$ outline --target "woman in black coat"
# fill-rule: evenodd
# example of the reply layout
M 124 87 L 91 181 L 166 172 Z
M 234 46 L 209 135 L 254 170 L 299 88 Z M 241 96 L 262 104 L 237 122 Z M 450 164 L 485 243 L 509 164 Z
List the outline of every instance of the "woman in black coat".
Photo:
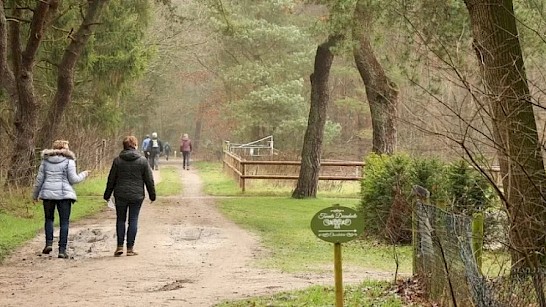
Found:
M 121 256 L 123 253 L 124 242 L 126 237 L 127 256 L 138 255 L 133 249 L 137 232 L 139 215 L 140 209 L 145 197 L 144 186 L 148 192 L 149 198 L 152 202 L 156 199 L 155 187 L 152 172 L 146 159 L 137 150 L 138 140 L 133 136 L 127 136 L 123 141 L 123 149 L 119 155 L 114 159 L 109 174 L 106 189 L 104 193 L 104 200 L 109 201 L 112 194 L 114 194 L 117 219 L 116 221 L 117 247 L 113 256 Z M 128 226 L 126 228 L 126 222 L 128 222 Z

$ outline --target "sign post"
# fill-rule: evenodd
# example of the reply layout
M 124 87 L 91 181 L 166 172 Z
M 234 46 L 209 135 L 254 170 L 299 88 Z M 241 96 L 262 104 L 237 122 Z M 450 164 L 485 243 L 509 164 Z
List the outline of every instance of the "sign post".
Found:
M 328 242 L 334 243 L 334 263 L 335 283 L 336 307 L 343 307 L 343 294 L 342 271 L 342 262 L 341 243 L 350 241 L 356 238 L 363 232 L 364 224 L 359 212 L 353 209 L 337 204 L 321 210 L 315 214 L 311 221 L 311 229 L 318 238 Z

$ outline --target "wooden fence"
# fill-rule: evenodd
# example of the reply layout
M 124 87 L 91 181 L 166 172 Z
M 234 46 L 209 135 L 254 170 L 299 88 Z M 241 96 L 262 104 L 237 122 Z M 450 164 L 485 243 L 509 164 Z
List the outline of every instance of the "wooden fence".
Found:
M 223 168 L 231 173 L 239 182 L 242 192 L 245 192 L 247 180 L 256 179 L 287 180 L 297 180 L 299 177 L 299 169 L 301 165 L 301 161 L 258 161 L 246 160 L 228 151 L 224 151 L 223 160 Z M 319 180 L 356 181 L 361 180 L 365 162 L 345 161 L 321 161 L 321 172 L 319 175 Z M 267 171 L 267 167 L 283 167 L 282 174 L 271 173 Z

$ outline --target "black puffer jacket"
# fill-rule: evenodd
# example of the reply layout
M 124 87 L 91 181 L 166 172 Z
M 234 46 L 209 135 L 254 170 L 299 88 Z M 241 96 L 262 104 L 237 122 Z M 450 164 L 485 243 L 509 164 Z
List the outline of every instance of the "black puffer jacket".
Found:
M 104 193 L 104 199 L 109 200 L 113 192 L 115 198 L 128 201 L 143 200 L 145 196 L 144 186 L 146 186 L 150 200 L 155 201 L 156 197 L 155 186 L 151 169 L 146 159 L 136 150 L 132 149 L 128 150 L 123 150 L 114 160 L 108 178 L 106 189 Z

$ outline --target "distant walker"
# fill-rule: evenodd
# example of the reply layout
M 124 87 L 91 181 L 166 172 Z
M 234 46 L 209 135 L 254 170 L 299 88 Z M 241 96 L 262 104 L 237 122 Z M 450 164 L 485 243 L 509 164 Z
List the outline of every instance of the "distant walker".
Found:
M 192 149 L 192 145 L 191 140 L 188 135 L 188 134 L 184 133 L 181 139 L 180 148 L 181 153 L 182 151 L 183 163 L 183 168 L 187 170 L 191 169 L 190 168 L 190 156 Z

